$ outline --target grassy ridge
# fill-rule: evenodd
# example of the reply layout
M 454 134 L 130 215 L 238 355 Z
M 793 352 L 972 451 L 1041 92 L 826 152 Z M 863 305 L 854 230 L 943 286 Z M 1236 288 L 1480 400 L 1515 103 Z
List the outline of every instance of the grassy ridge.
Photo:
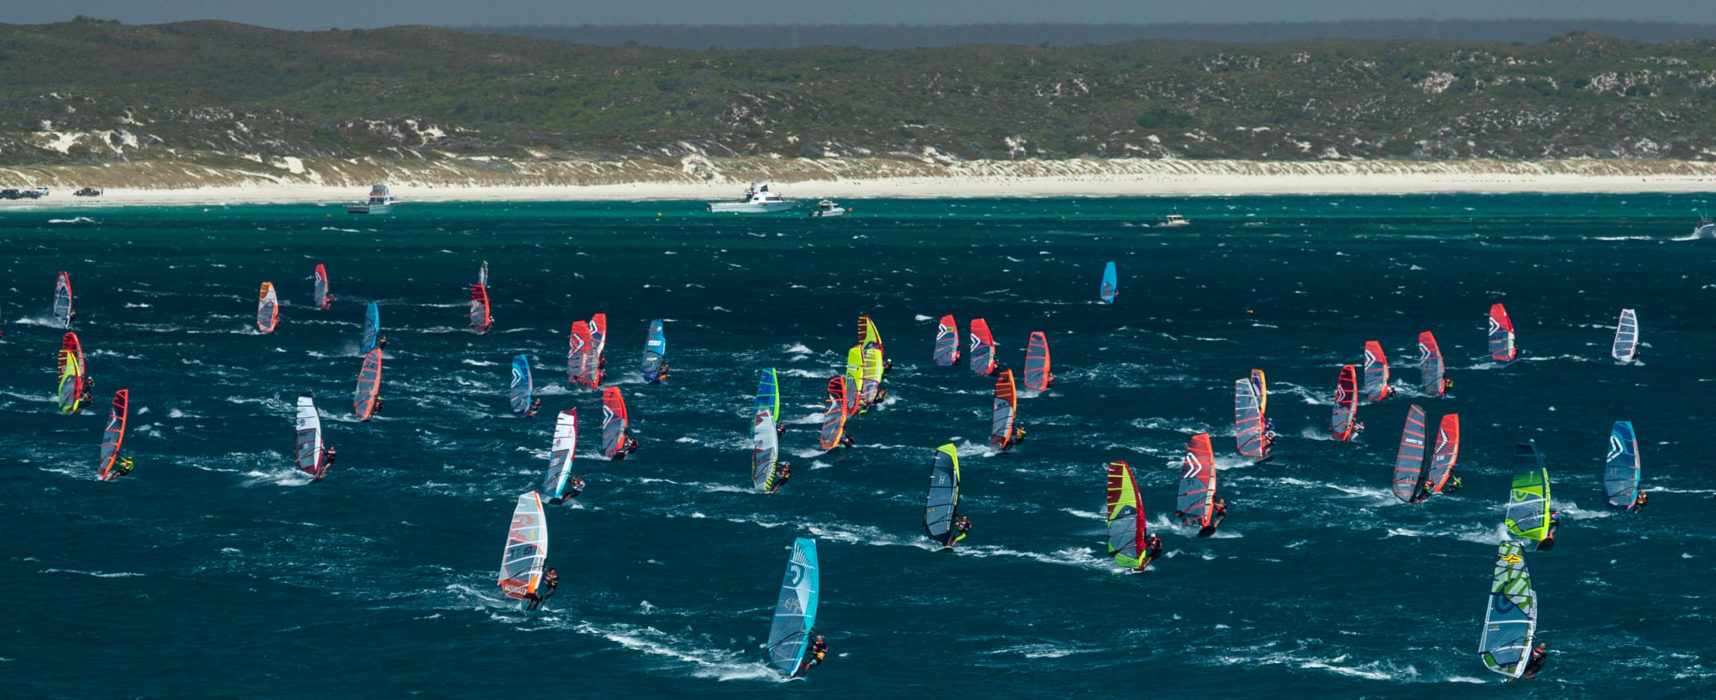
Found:
M 0 164 L 55 164 L 172 157 L 192 160 L 246 154 L 311 157 L 439 157 L 444 153 L 525 158 L 672 156 L 697 151 L 719 156 L 909 155 L 959 158 L 1171 157 L 1300 160 L 1352 157 L 1414 159 L 1616 157 L 1704 160 L 1716 155 L 1716 41 L 1643 44 L 1578 33 L 1536 45 L 1338 40 L 1241 45 L 1156 41 L 1085 47 L 972 46 L 888 51 L 819 47 L 777 51 L 689 51 L 631 46 L 594 46 L 421 27 L 293 33 L 217 21 L 144 26 L 79 20 L 55 25 L 0 25 Z

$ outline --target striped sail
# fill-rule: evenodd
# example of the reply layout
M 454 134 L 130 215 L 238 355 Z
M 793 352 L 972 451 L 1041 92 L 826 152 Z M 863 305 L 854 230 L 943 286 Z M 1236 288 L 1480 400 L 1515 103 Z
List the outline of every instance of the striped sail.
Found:
M 1418 341 L 1421 375 L 1420 388 L 1423 394 L 1434 397 L 1444 396 L 1444 362 L 1442 354 L 1432 332 L 1425 331 L 1420 333 Z
M 862 369 L 864 381 L 862 388 L 862 399 L 866 404 L 873 403 L 880 395 L 881 383 L 885 365 L 883 350 L 879 347 L 867 347 L 864 351 L 862 363 Z
M 128 389 L 120 389 L 113 397 L 109 419 L 105 428 L 103 442 L 100 449 L 100 465 L 98 476 L 102 481 L 115 477 L 114 469 L 122 448 L 128 417 L 128 404 L 129 394 Z
M 598 359 L 595 353 L 594 343 L 587 322 L 580 320 L 571 324 L 569 336 L 568 369 L 568 381 L 575 386 L 592 387 L 598 386 Z
M 1424 489 L 1430 493 L 1441 493 L 1449 479 L 1458 459 L 1460 438 L 1458 414 L 1446 414 L 1441 419 L 1433 452 L 1432 462 Z
M 1638 329 L 1636 314 L 1633 309 L 1622 309 L 1612 347 L 1612 357 L 1618 361 L 1624 363 L 1633 361 L 1637 357 Z
M 1517 356 L 1513 324 L 1503 304 L 1497 303 L 1490 308 L 1488 320 L 1488 347 L 1492 360 L 1505 363 L 1512 362 Z
M 278 311 L 278 300 L 274 287 L 269 281 L 261 283 L 257 315 L 257 327 L 261 333 L 270 333 L 274 331 L 277 325 Z
M 992 416 L 990 442 L 996 446 L 1004 446 L 1012 433 L 1016 416 L 1017 401 L 1014 377 L 1011 369 L 1005 369 L 997 376 L 992 404 Z
M 1252 458 L 1260 458 L 1266 456 L 1261 408 L 1252 382 L 1249 378 L 1235 381 L 1235 421 L 1237 450 L 1241 455 Z
M 1182 465 L 1182 475 L 1179 483 L 1176 509 L 1182 525 L 1195 525 L 1201 528 L 1212 524 L 1217 475 L 1210 438 L 1206 432 L 1191 437 Z
M 824 412 L 824 416 L 819 435 L 819 444 L 823 450 L 833 450 L 841 445 L 847 415 L 846 402 L 845 377 L 838 376 L 831 379 L 828 385 L 828 405 Z
M 71 314 L 73 310 L 73 295 L 68 273 L 61 271 L 57 275 L 53 308 L 53 314 L 60 327 L 69 330 L 71 326 Z
M 753 461 L 751 476 L 755 489 L 767 491 L 776 487 L 776 467 L 778 460 L 778 443 L 774 420 L 769 408 L 760 408 L 755 412 L 752 435 Z
M 1044 333 L 1038 331 L 1031 334 L 1028 341 L 1024 367 L 1025 388 L 1036 391 L 1045 391 L 1052 380 L 1050 351 Z
M 969 357 L 968 366 L 973 373 L 984 375 L 990 374 L 995 369 L 995 347 L 993 338 L 985 319 L 973 319 L 969 325 Z
M 328 308 L 331 301 L 329 294 L 329 282 L 324 264 L 317 264 L 314 271 L 314 304 L 316 308 L 324 310 Z
M 607 318 L 605 313 L 597 313 L 592 316 L 588 323 L 590 336 L 594 346 L 594 353 L 598 360 L 605 354 L 605 341 L 607 333 Z
M 754 409 L 768 408 L 772 415 L 777 417 L 781 415 L 778 375 L 775 369 L 771 368 L 760 371 L 758 388 L 755 400 Z
M 324 477 L 326 466 L 322 460 L 323 440 L 322 429 L 318 411 L 310 394 L 298 396 L 296 408 L 295 461 L 297 469 L 309 475 L 315 480 Z
M 812 642 L 812 631 L 815 625 L 819 598 L 820 579 L 816 543 L 810 538 L 797 538 L 793 546 L 772 621 L 767 646 L 770 665 L 784 675 L 790 677 L 796 675 Z
M 75 412 L 81 408 L 86 372 L 86 367 L 80 341 L 75 332 L 68 331 L 63 337 L 61 350 L 57 354 L 58 381 L 57 398 L 61 411 L 65 413 Z
M 492 320 L 489 298 L 485 284 L 474 284 L 471 289 L 469 311 L 468 315 L 470 327 L 479 334 L 485 334 L 491 330 Z
M 1331 434 L 1336 440 L 1343 441 L 1349 440 L 1353 435 L 1357 404 L 1356 368 L 1352 365 L 1345 365 L 1341 368 L 1334 397 L 1333 414 L 1331 420 Z
M 938 328 L 934 348 L 934 361 L 939 366 L 951 366 L 957 363 L 960 355 L 960 338 L 954 317 L 950 315 L 944 315 L 938 323 Z
M 1636 435 L 1630 421 L 1617 421 L 1613 425 L 1609 441 L 1609 446 L 1604 475 L 1604 486 L 1606 502 L 1612 507 L 1623 510 L 1630 509 L 1636 502 L 1641 469 L 1641 464 Z
M 865 379 L 863 363 L 863 349 L 861 345 L 854 345 L 848 351 L 845 371 L 846 387 L 850 393 L 848 399 L 851 405 L 850 413 L 854 414 L 864 407 L 864 397 L 867 383 Z
M 605 389 L 603 395 L 602 452 L 604 456 L 610 459 L 614 458 L 624 446 L 628 425 L 627 410 L 621 393 L 618 387 L 609 386 Z
M 359 352 L 367 353 L 376 347 L 379 331 L 379 316 L 378 305 L 374 302 L 369 302 L 366 308 Z
M 552 500 L 566 497 L 576 450 L 577 424 L 576 409 L 566 409 L 557 414 L 555 429 L 552 437 L 549 463 L 545 476 L 542 492 Z
M 354 413 L 360 420 L 367 421 L 373 416 L 380 387 L 382 363 L 382 351 L 378 348 L 369 351 L 364 358 L 357 381 L 354 396 Z
M 1426 449 L 1426 417 L 1423 408 L 1413 403 L 1409 408 L 1398 449 L 1391 485 L 1393 494 L 1403 502 L 1413 502 L 1417 499 L 1424 477 L 1423 460 Z
M 924 523 L 926 532 L 930 539 L 940 545 L 951 547 L 959 538 L 954 528 L 954 522 L 957 512 L 959 493 L 959 471 L 957 453 L 954 445 L 950 443 L 939 447 L 933 461 L 927 498 Z
M 1551 500 L 1549 479 L 1542 455 L 1537 450 L 1533 440 L 1517 445 L 1515 457 L 1510 498 L 1506 513 L 1507 530 L 1516 537 L 1529 541 L 1541 541 L 1548 535 L 1548 517 Z
M 1112 461 L 1107 466 L 1107 541 L 1109 553 L 1120 566 L 1132 569 L 1142 569 L 1146 562 L 1145 547 L 1147 532 L 1146 516 L 1133 472 L 1125 461 Z
M 1379 403 L 1387 398 L 1387 392 L 1389 376 L 1389 369 L 1386 357 L 1378 341 L 1367 341 L 1365 345 L 1363 368 L 1364 389 L 1367 401 L 1371 403 Z
M 1504 540 L 1499 547 L 1479 650 L 1480 658 L 1488 669 L 1513 679 L 1521 677 L 1529 660 L 1535 634 L 1538 613 L 1537 604 L 1522 546 L 1516 542 Z
M 1104 271 L 1099 290 L 1099 299 L 1104 303 L 1113 304 L 1117 293 L 1117 281 L 1116 270 L 1114 262 L 1107 262 Z
M 534 395 L 533 381 L 528 356 L 523 354 L 514 356 L 511 367 L 511 379 L 509 387 L 509 405 L 512 412 L 521 416 L 525 415 L 528 411 Z
M 874 348 L 882 350 L 883 344 L 876 326 L 872 319 L 866 315 L 860 315 L 857 321 L 857 333 L 858 343 L 866 349 Z
M 1268 396 L 1266 375 L 1263 370 L 1254 368 L 1250 372 L 1249 378 L 1253 388 L 1253 390 L 1257 397 L 1260 414 L 1267 415 L 1267 400 Z
M 533 491 L 520 495 L 510 525 L 499 577 L 499 584 L 507 596 L 521 599 L 536 592 L 542 578 L 548 549 L 548 532 L 538 492 Z

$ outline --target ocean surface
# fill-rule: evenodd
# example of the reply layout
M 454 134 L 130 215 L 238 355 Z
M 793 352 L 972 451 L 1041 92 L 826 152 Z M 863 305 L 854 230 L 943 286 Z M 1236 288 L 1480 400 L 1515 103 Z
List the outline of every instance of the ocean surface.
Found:
M 8 210 L 0 214 L 1 551 L 0 682 L 9 697 L 468 697 L 863 696 L 1038 697 L 1140 694 L 1157 697 L 1709 697 L 1716 692 L 1716 494 L 1707 446 L 1716 380 L 1716 240 L 1692 240 L 1692 196 L 1439 196 L 1073 200 L 858 200 L 849 219 L 711 216 L 697 203 L 402 204 L 391 217 L 353 217 L 334 205 Z M 1563 526 L 1555 551 L 1528 554 L 1551 660 L 1539 679 L 1503 685 L 1476 658 L 1515 442 L 1530 438 L 1546 453 Z M 584 418 L 575 468 L 591 485 L 572 505 L 549 506 L 550 552 L 562 589 L 543 611 L 526 614 L 495 582 L 514 501 L 542 483 L 555 412 L 569 407 Z M 1031 331 L 1047 333 L 1059 383 L 1019 401 L 1029 441 L 1006 455 L 986 445 L 991 380 L 930 361 L 940 315 L 988 319 L 1003 362 L 1018 369 Z M 815 537 L 823 569 L 819 625 L 833 653 L 805 679 L 783 683 L 764 661 L 763 645 L 793 538 Z M 874 317 L 894 363 L 887 402 L 850 422 L 857 447 L 830 456 L 815 444 L 825 382 L 841 370 L 860 313 Z M 1399 432 L 1409 403 L 1462 417 L 1461 492 L 1406 506 L 1388 490 Z M 610 318 L 609 373 L 625 394 L 641 450 L 622 463 L 598 456 L 599 393 L 565 383 L 568 325 L 599 311 Z M 1104 464 L 1130 461 L 1168 555 L 1140 575 L 1120 572 L 1104 549 Z M 794 479 L 772 496 L 748 488 L 750 410 L 760 368 L 780 370 Z M 1359 411 L 1369 430 L 1351 444 L 1331 441 L 1327 429 L 1338 366 L 1359 361 L 1367 339 L 1387 349 L 1400 397 Z M 1171 521 L 1180 458 L 1190 435 L 1211 432 L 1230 519 L 1208 540 Z M 70 272 L 96 401 L 76 416 L 57 412 L 52 294 L 56 270 Z M 933 450 L 957 445 L 972 536 L 952 553 L 933 552 L 921 524 Z M 1280 439 L 1273 462 L 1255 466 L 1234 451 L 1232 385 L 1254 367 L 1267 370 Z M 1612 421 L 1634 421 L 1652 505 L 1634 517 L 1604 507 L 1600 480 Z M 378 302 L 387 347 L 381 417 L 357 423 L 351 408 L 363 305 Z M 340 459 L 317 484 L 292 469 L 294 399 L 313 391 Z M 132 476 L 107 484 L 93 479 L 108 399 L 130 388 Z M 1455 387 L 1441 400 L 1417 393 L 1416 334 L 1427 329 L 1438 337 Z M 546 404 L 531 420 L 506 410 L 510 357 L 530 353 Z M 1501 368 L 1485 355 L 1486 309 L 1499 300 L 1513 313 L 1523 360 Z M 666 385 L 644 385 L 636 369 L 649 319 L 665 319 L 672 376 Z M 466 330 L 468 287 L 488 260 L 496 331 L 479 337 Z M 1640 317 L 1643 363 L 1620 367 L 1607 354 L 1621 308 Z M 258 286 L 267 279 L 281 290 L 280 328 L 264 336 L 254 326 Z M 310 305 L 314 265 L 326 264 L 337 301 L 325 312 Z M 1108 260 L 1119 265 L 1119 302 L 1097 304 L 1098 277 Z M 1177 210 L 1194 223 L 1176 230 L 1149 226 Z

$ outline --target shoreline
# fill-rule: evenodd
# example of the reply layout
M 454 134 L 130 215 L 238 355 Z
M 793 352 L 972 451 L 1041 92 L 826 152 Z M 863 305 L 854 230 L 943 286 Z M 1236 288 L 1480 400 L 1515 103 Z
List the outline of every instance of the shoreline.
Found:
M 213 206 L 233 204 L 344 204 L 360 201 L 373 181 L 386 182 L 402 205 L 418 202 L 726 201 L 736 199 L 750 181 L 771 183 L 782 196 L 808 205 L 819 199 L 1222 197 L 1254 195 L 1569 194 L 1689 193 L 1716 192 L 1716 162 L 1672 161 L 1567 160 L 1555 161 L 1338 161 L 1292 162 L 1073 159 L 1069 160 L 961 161 L 927 158 L 801 159 L 716 159 L 688 157 L 613 161 L 499 161 L 481 157 L 426 162 L 272 161 L 272 171 L 177 162 L 0 168 L 1 187 L 51 186 L 51 194 L 36 200 L 0 200 L 0 211 L 145 206 Z M 101 197 L 73 197 L 72 192 L 84 183 L 105 190 Z

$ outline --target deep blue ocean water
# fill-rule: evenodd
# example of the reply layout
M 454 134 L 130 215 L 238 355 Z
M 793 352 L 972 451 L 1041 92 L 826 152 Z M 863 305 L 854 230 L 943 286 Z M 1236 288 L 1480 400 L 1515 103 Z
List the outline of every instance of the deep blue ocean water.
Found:
M 1242 697 L 1707 697 L 1716 692 L 1712 570 L 1716 493 L 1699 441 L 1710 435 L 1716 241 L 1689 239 L 1695 198 L 1667 196 L 1446 196 L 1065 200 L 857 201 L 850 219 L 712 216 L 695 203 L 404 204 L 390 217 L 352 217 L 333 206 L 246 206 L 0 212 L 0 422 L 4 597 L 0 681 L 9 696 L 666 696 L 1089 696 L 1114 692 Z M 1528 555 L 1552 659 L 1539 680 L 1501 686 L 1475 656 L 1515 442 L 1531 437 L 1548 456 L 1556 505 L 1569 516 L 1555 551 Z M 564 582 L 546 610 L 525 614 L 495 583 L 514 500 L 542 481 L 555 411 L 576 407 L 583 421 L 577 465 L 591 486 L 573 505 L 550 507 L 550 559 Z M 987 318 L 1005 363 L 1019 368 L 1030 331 L 1048 334 L 1058 385 L 1019 402 L 1029 442 L 1005 455 L 985 445 L 991 380 L 930 362 L 936 317 Z M 829 662 L 802 681 L 779 683 L 760 651 L 793 537 L 819 541 Z M 827 457 L 815 447 L 824 383 L 842 368 L 859 313 L 875 318 L 894 362 L 888 403 L 852 421 L 857 448 Z M 1410 401 L 1462 416 L 1461 493 L 1405 506 L 1388 493 L 1398 433 Z M 596 455 L 599 393 L 565 385 L 567 326 L 599 311 L 610 318 L 609 370 L 626 395 L 640 452 L 617 464 Z M 1103 550 L 1104 463 L 1125 458 L 1140 474 L 1150 524 L 1169 553 L 1142 575 L 1121 574 Z M 748 419 L 758 369 L 780 369 L 794 479 L 773 496 L 748 489 Z M 55 270 L 71 273 L 97 405 L 71 417 L 56 412 L 51 301 Z M 1211 432 L 1231 517 L 1211 540 L 1169 521 L 1186 439 Z M 1370 430 L 1348 445 L 1327 438 L 1333 381 L 1375 339 L 1393 361 L 1400 398 L 1359 410 Z M 931 455 L 949 441 L 958 446 L 972 536 L 952 554 L 933 552 L 920 527 Z M 1254 366 L 1267 370 L 1280 439 L 1273 462 L 1255 467 L 1233 451 L 1232 384 Z M 1652 506 L 1636 517 L 1606 510 L 1600 483 L 1609 427 L 1618 418 L 1636 424 Z M 384 415 L 362 424 L 350 414 L 363 303 L 379 302 L 387 348 Z M 313 485 L 292 470 L 293 400 L 314 391 L 339 462 Z M 133 476 L 110 484 L 93 480 L 108 396 L 131 389 Z M 1456 385 L 1443 400 L 1418 396 L 1415 339 L 1421 330 L 1435 331 Z M 522 420 L 507 412 L 508 361 L 529 352 L 546 399 L 542 415 Z M 1498 300 L 1512 311 L 1524 360 L 1503 369 L 1484 356 L 1485 310 Z M 646 386 L 634 371 L 650 318 L 665 318 L 673 373 L 668 385 Z M 465 301 L 481 260 L 490 262 L 496 333 L 481 338 L 466 331 Z M 1607 354 L 1620 308 L 1639 310 L 1644 362 L 1620 367 Z M 282 293 L 280 329 L 255 332 L 256 288 L 267 279 Z M 337 301 L 326 312 L 310 308 L 310 272 L 325 263 Z M 1118 304 L 1096 304 L 1098 277 L 1109 259 L 1121 270 Z M 1176 209 L 1195 222 L 1183 230 L 1146 227 Z

